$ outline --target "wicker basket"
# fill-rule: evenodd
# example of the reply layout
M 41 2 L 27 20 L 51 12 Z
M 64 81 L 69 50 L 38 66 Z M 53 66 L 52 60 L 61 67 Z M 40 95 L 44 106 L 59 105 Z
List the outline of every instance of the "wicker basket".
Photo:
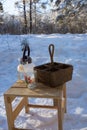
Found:
M 55 62 L 53 62 L 54 47 L 54 46 L 52 43 L 49 47 L 49 51 L 51 60 L 51 63 L 48 63 L 34 67 L 35 73 L 35 80 L 36 82 L 40 82 L 50 86 L 53 87 L 59 86 L 60 85 L 72 79 L 73 66 L 68 64 L 59 63 Z

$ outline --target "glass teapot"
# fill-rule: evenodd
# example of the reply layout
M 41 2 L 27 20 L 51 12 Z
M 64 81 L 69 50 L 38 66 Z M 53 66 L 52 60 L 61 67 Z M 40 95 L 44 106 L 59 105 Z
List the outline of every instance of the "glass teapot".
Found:
M 21 82 L 25 82 L 28 87 L 32 86 L 33 88 L 34 83 L 33 85 L 34 81 L 34 77 L 33 70 L 34 64 L 33 66 L 32 60 L 30 56 L 30 49 L 28 44 L 25 44 L 24 48 L 23 49 L 23 55 L 21 59 L 20 58 L 20 63 L 17 67 L 18 75 L 18 81 Z M 26 54 L 27 52 L 27 56 Z

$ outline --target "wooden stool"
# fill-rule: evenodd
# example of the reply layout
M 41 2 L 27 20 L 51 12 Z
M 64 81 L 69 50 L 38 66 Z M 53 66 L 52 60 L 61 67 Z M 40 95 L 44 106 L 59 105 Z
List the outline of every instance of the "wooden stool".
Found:
M 42 84 L 37 84 L 35 88 L 31 90 L 32 89 L 27 88 L 24 82 L 23 83 L 17 82 L 14 85 L 4 93 L 4 97 L 6 110 L 8 125 L 8 130 L 27 130 L 27 129 L 21 129 L 15 128 L 14 123 L 15 120 L 18 115 L 25 105 L 25 112 L 27 113 L 29 112 L 29 108 L 31 107 L 36 108 L 44 108 L 53 109 L 57 109 L 58 117 L 58 130 L 63 130 L 63 120 L 64 114 L 66 111 L 66 85 L 64 84 L 59 86 L 55 88 L 53 88 L 46 86 Z M 53 106 L 41 105 L 35 105 L 29 104 L 28 99 L 29 97 L 42 98 L 49 98 L 53 99 Z M 14 110 L 13 111 L 12 105 L 12 101 L 17 97 L 22 97 L 22 99 L 19 104 L 18 104 Z M 29 128 L 28 130 L 31 130 Z

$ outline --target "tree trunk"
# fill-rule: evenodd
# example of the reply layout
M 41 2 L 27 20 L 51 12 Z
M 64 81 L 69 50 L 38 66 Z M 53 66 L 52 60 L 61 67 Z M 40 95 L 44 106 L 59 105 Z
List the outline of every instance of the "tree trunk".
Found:
M 30 35 L 32 32 L 32 0 L 30 0 Z
M 35 34 L 36 32 L 36 1 L 35 3 Z
M 27 33 L 27 22 L 26 9 L 25 0 L 23 0 L 23 5 L 24 17 L 24 33 L 28 34 Z

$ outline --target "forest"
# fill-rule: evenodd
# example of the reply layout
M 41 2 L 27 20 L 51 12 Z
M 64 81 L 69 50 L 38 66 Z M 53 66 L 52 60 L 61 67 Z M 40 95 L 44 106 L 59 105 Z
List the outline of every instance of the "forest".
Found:
M 16 16 L 15 14 L 11 15 L 9 14 L 4 10 L 3 5 L 5 2 L 5 0 L 1 0 L 0 5 L 0 34 L 7 34 L 5 33 L 12 34 L 28 34 L 26 33 L 39 34 L 43 33 L 47 34 L 58 33 L 64 34 L 69 33 L 87 33 L 87 1 L 85 0 L 44 0 L 46 1 L 40 0 L 16 0 L 15 4 L 14 2 L 14 7 L 17 9 L 18 13 Z

